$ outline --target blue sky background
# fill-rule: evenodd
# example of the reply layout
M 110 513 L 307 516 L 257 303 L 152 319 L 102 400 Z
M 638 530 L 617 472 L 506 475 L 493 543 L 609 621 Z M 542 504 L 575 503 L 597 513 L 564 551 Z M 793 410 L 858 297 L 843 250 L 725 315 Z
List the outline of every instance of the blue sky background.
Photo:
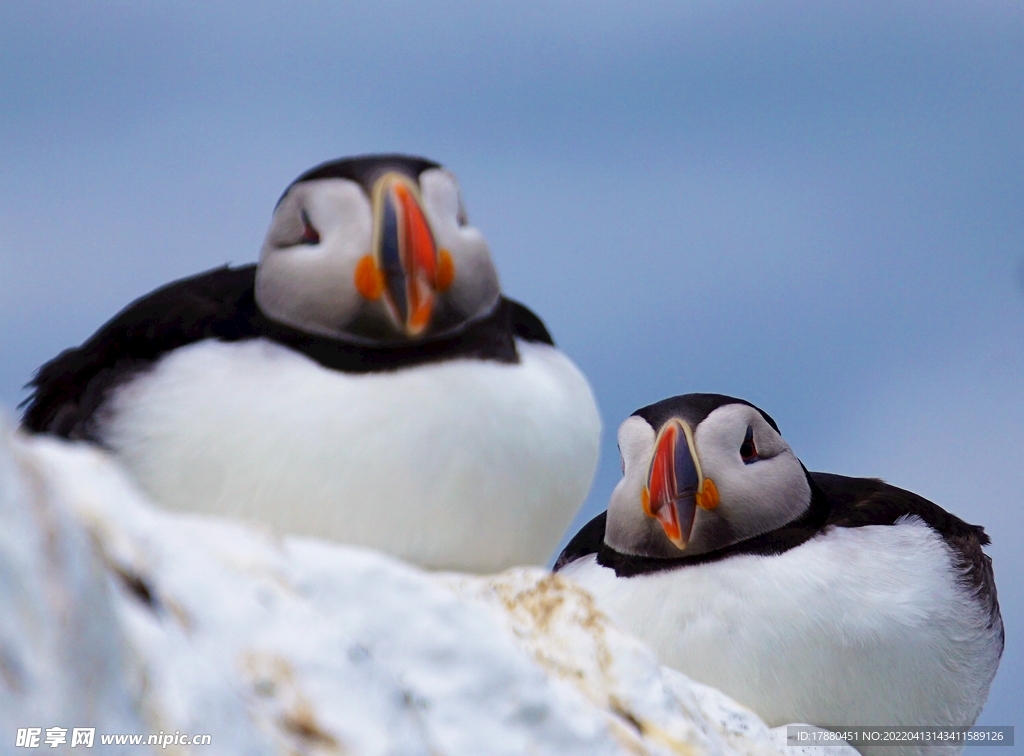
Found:
M 11 409 L 35 366 L 84 338 L 128 301 L 169 280 L 221 264 L 254 261 L 276 198 L 292 178 L 323 159 L 374 151 L 405 151 L 438 159 L 458 174 L 472 222 L 488 236 L 507 293 L 535 308 L 594 385 L 606 424 L 603 459 L 593 493 L 577 525 L 602 509 L 619 474 L 614 435 L 618 423 L 637 407 L 679 392 L 716 391 L 746 397 L 771 413 L 809 469 L 885 477 L 989 529 L 1007 632 L 1007 651 L 981 723 L 1019 725 L 1024 674 L 1024 548 L 1024 150 L 1024 6 L 1017 2 L 600 2 L 175 3 L 7 0 L 0 10 L 0 402 Z

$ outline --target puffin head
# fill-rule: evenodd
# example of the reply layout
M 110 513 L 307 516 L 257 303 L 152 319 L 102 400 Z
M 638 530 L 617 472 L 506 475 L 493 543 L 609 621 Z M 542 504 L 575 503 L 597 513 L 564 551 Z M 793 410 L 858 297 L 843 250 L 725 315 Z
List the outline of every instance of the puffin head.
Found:
M 488 247 L 480 232 L 468 225 L 457 182 L 451 173 L 430 160 L 400 155 L 373 155 L 327 162 L 304 173 L 287 188 L 277 205 L 257 265 L 255 295 L 258 306 L 270 318 L 300 330 L 357 344 L 399 346 L 450 336 L 495 310 L 501 291 Z
M 636 411 L 619 426 L 618 437 L 624 476 L 613 492 L 607 514 L 605 543 L 620 553 L 659 558 L 673 558 L 707 553 L 773 530 L 798 518 L 811 507 L 812 493 L 806 471 L 783 438 L 771 416 L 743 400 L 714 394 L 688 394 L 667 399 Z

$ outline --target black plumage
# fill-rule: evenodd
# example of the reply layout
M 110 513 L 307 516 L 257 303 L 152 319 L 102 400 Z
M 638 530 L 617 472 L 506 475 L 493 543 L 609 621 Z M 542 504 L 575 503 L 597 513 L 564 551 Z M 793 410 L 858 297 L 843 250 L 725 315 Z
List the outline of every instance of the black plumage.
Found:
M 745 400 L 725 395 L 710 393 L 691 393 L 668 398 L 636 410 L 632 415 L 642 417 L 653 429 L 659 429 L 670 419 L 677 418 L 688 423 L 694 429 L 712 412 L 720 407 L 731 404 L 741 404 L 757 410 L 766 421 L 776 432 L 781 433 L 774 419 L 755 405 Z
M 518 362 L 514 338 L 554 345 L 550 335 L 539 317 L 514 300 L 501 298 L 493 311 L 452 336 L 432 341 L 393 347 L 368 347 L 310 334 L 270 320 L 261 312 L 254 299 L 255 264 L 236 268 L 226 266 L 168 284 L 129 304 L 79 347 L 68 349 L 40 368 L 29 385 L 34 391 L 26 402 L 22 422 L 26 429 L 70 438 L 96 441 L 92 421 L 111 389 L 154 364 L 164 353 L 208 338 L 229 342 L 257 338 L 273 340 L 309 357 L 325 367 L 354 374 L 399 369 L 429 362 L 466 357 L 508 363 Z
M 324 179 L 346 179 L 359 184 L 369 196 L 377 178 L 389 171 L 401 173 L 418 180 L 420 174 L 429 169 L 441 168 L 440 164 L 424 158 L 399 154 L 371 154 L 328 161 L 309 169 L 293 181 L 286 189 L 281 198 L 295 185 L 303 182 Z

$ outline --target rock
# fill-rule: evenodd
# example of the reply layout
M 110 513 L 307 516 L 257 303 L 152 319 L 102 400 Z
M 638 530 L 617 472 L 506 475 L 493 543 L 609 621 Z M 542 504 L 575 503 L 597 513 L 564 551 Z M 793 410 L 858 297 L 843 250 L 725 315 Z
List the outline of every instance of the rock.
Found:
M 63 481 L 52 475 L 36 450 L 10 434 L 4 416 L 0 415 L 0 604 L 0 748 L 5 753 L 14 746 L 17 728 L 85 725 L 94 721 L 114 731 L 143 731 L 138 700 L 144 686 L 144 672 L 122 634 L 115 600 L 107 584 L 107 567 L 96 558 L 88 533 L 78 523 L 60 490 Z
M 94 727 L 100 752 L 118 752 L 100 742 L 103 734 L 178 734 L 166 753 L 271 754 L 586 754 L 780 754 L 785 732 L 771 731 L 757 717 L 720 693 L 659 665 L 649 649 L 611 624 L 582 589 L 544 570 L 524 567 L 489 577 L 428 573 L 376 552 L 306 538 L 278 537 L 251 525 L 212 517 L 168 513 L 151 506 L 114 462 L 97 449 L 44 438 L 25 438 L 4 428 L 0 432 L 0 600 L 7 609 L 0 617 L 0 737 L 8 748 L 20 727 Z M 211 746 L 181 745 L 183 735 L 211 735 Z

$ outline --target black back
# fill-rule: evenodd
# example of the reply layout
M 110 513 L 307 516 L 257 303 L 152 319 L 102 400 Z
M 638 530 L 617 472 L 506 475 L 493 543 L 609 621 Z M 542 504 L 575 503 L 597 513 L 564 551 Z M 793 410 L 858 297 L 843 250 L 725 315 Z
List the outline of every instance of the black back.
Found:
M 556 561 L 555 570 L 590 554 L 596 554 L 598 563 L 615 570 L 617 577 L 627 577 L 709 563 L 740 554 L 777 555 L 797 547 L 834 527 L 853 528 L 871 525 L 895 525 L 901 518 L 916 516 L 938 533 L 956 555 L 957 565 L 978 596 L 988 607 L 992 624 L 999 620 L 999 610 L 991 560 L 981 549 L 991 541 L 982 527 L 969 524 L 922 497 L 879 480 L 813 472 L 807 474 L 812 493 L 812 504 L 804 515 L 781 528 L 705 554 L 667 559 L 629 555 L 617 552 L 604 543 L 607 512 L 602 513 L 585 525 L 568 544 Z
M 264 337 L 299 351 L 325 367 L 354 374 L 399 369 L 428 362 L 465 357 L 511 363 L 519 361 L 514 338 L 554 345 L 541 319 L 521 304 L 503 297 L 489 317 L 474 322 L 457 334 L 432 342 L 385 348 L 358 346 L 307 333 L 275 322 L 265 316 L 254 301 L 255 264 L 236 268 L 223 267 L 171 283 L 131 303 L 79 347 L 68 349 L 39 369 L 30 384 L 34 391 L 25 404 L 22 422 L 26 429 L 70 438 L 97 441 L 92 422 L 110 390 L 150 366 L 163 355 L 179 347 L 211 338 L 229 342 Z

